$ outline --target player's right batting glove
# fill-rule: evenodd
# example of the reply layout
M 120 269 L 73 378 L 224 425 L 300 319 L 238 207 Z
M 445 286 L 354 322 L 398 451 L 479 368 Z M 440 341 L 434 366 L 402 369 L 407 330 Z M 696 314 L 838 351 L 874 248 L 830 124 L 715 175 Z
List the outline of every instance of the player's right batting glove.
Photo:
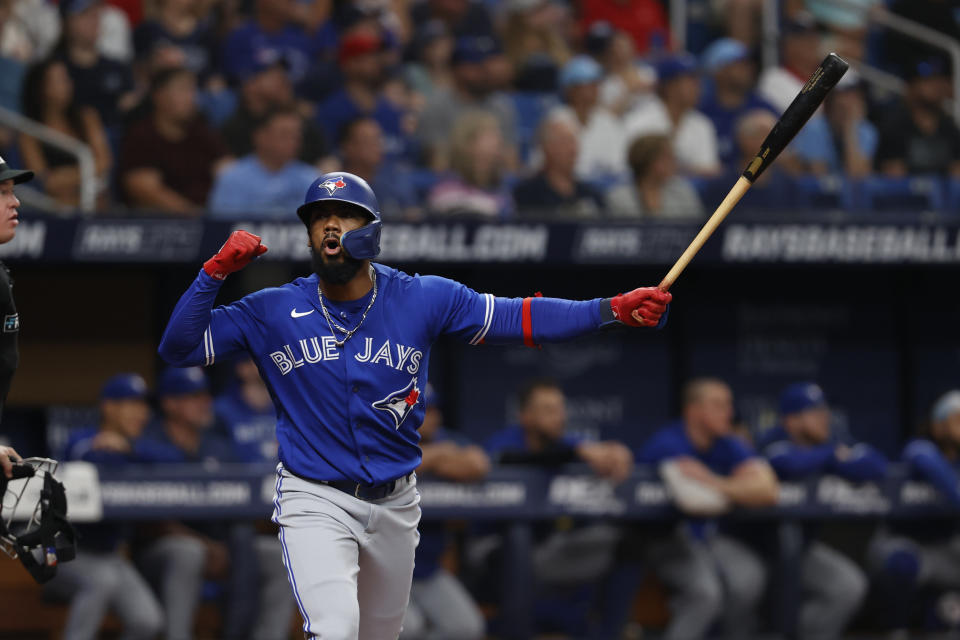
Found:
M 218 280 L 223 280 L 231 273 L 241 270 L 254 259 L 267 251 L 267 247 L 261 244 L 261 238 L 244 230 L 237 230 L 232 233 L 218 252 L 203 264 L 203 269 L 209 276 Z
M 629 326 L 662 328 L 666 323 L 668 312 L 668 306 L 672 299 L 672 293 L 662 291 L 655 287 L 644 287 L 613 297 L 610 301 L 611 308 L 614 319 Z

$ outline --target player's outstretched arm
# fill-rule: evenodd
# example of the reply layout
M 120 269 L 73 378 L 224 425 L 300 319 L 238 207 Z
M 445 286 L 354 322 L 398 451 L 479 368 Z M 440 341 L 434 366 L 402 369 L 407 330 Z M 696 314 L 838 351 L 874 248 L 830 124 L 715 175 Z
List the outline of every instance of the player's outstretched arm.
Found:
M 652 287 L 642 288 L 611 298 L 602 298 L 580 301 L 541 297 L 525 298 L 502 298 L 487 294 L 479 294 L 458 282 L 434 276 L 423 276 L 421 280 L 424 292 L 424 304 L 433 311 L 435 333 L 457 335 L 474 345 L 483 342 L 522 342 L 529 346 L 544 342 L 562 341 L 590 333 L 607 326 L 621 324 L 636 327 L 661 327 L 665 324 L 668 306 L 672 298 L 671 294 Z
M 268 250 L 259 237 L 242 230 L 232 233 L 218 253 L 205 262 L 201 271 L 175 307 L 162 338 L 158 351 L 162 358 L 170 364 L 176 366 L 209 365 L 213 363 L 217 355 L 225 356 L 242 348 L 245 343 L 242 331 L 231 308 L 213 309 L 217 293 L 226 276 L 241 269 Z

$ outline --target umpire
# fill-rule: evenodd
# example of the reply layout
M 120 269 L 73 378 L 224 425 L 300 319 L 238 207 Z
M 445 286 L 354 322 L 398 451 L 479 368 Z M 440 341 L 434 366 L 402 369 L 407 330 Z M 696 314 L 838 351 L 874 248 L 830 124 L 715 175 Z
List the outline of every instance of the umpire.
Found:
M 0 412 L 3 408 L 19 360 L 17 340 L 19 331 L 19 319 L 14 302 L 12 291 L 12 280 L 6 267 L 0 261 L 0 318 L 2 322 L 0 333 Z M 32 179 L 35 175 L 30 171 L 12 169 L 0 156 L 0 244 L 4 244 L 14 239 L 19 220 L 17 208 L 21 203 L 14 193 L 14 185 L 23 183 Z M 14 448 L 0 445 L 0 466 L 7 477 L 11 477 L 13 462 L 21 460 Z

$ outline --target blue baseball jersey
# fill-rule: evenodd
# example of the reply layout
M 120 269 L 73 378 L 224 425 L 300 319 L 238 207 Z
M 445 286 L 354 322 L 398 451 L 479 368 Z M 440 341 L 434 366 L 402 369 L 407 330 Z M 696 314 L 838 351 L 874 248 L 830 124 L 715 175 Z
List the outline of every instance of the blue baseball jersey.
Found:
M 637 458 L 637 464 L 655 464 L 668 459 L 685 456 L 696 458 L 716 474 L 729 475 L 742 463 L 757 456 L 747 444 L 735 436 L 718 437 L 706 451 L 697 450 L 687 435 L 685 425 L 681 419 L 669 424 L 654 434 L 641 448 Z
M 276 413 L 273 406 L 260 410 L 254 409 L 245 401 L 239 388 L 234 388 L 217 397 L 214 403 L 214 410 L 219 422 L 224 425 L 236 448 L 239 462 L 276 462 L 278 457 L 278 448 L 275 435 L 276 425 Z
M 478 293 L 455 281 L 435 276 L 411 275 L 374 263 L 378 294 L 357 332 L 339 348 L 323 314 L 317 275 L 301 278 L 280 287 L 260 290 L 230 305 L 212 309 L 221 282 L 201 271 L 175 308 L 158 350 L 163 358 L 175 366 L 207 365 L 245 351 L 254 359 L 276 406 L 280 462 L 292 473 L 315 480 L 347 480 L 375 485 L 411 473 L 421 462 L 417 431 L 424 415 L 422 392 L 428 379 L 427 365 L 432 344 L 440 335 L 450 335 L 473 344 L 520 341 L 528 343 L 569 339 L 614 322 L 606 300 L 570 301 L 545 298 L 509 299 Z M 373 290 L 361 299 L 347 302 L 323 301 L 333 320 L 348 329 L 359 325 L 373 294 Z
M 780 425 L 766 431 L 757 441 L 757 447 L 765 456 L 781 479 L 795 479 L 818 473 L 831 473 L 855 482 L 880 479 L 886 474 L 887 459 L 877 450 L 864 443 L 855 443 L 851 438 L 839 435 L 832 429 L 827 442 L 817 445 L 802 445 L 793 441 L 787 431 Z M 849 455 L 841 460 L 837 455 L 837 450 L 840 445 L 849 447 Z
M 523 427 L 519 425 L 511 425 L 492 434 L 484 444 L 484 448 L 491 457 L 496 458 L 505 452 L 529 452 L 529 448 Z M 552 444 L 555 448 L 574 449 L 586 439 L 575 435 L 565 434 Z

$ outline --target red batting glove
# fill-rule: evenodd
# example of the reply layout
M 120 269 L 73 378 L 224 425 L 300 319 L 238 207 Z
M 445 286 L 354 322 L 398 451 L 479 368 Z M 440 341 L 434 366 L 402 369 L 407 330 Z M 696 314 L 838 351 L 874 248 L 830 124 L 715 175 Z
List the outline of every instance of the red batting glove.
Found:
M 637 327 L 650 327 L 657 326 L 668 305 L 672 299 L 672 294 L 662 291 L 655 287 L 643 287 L 617 296 L 611 299 L 611 306 L 614 318 L 627 325 Z
M 244 230 L 237 230 L 232 233 L 217 254 L 204 263 L 203 269 L 211 277 L 223 281 L 228 274 L 241 270 L 254 259 L 267 251 L 267 247 L 261 244 L 261 238 Z

